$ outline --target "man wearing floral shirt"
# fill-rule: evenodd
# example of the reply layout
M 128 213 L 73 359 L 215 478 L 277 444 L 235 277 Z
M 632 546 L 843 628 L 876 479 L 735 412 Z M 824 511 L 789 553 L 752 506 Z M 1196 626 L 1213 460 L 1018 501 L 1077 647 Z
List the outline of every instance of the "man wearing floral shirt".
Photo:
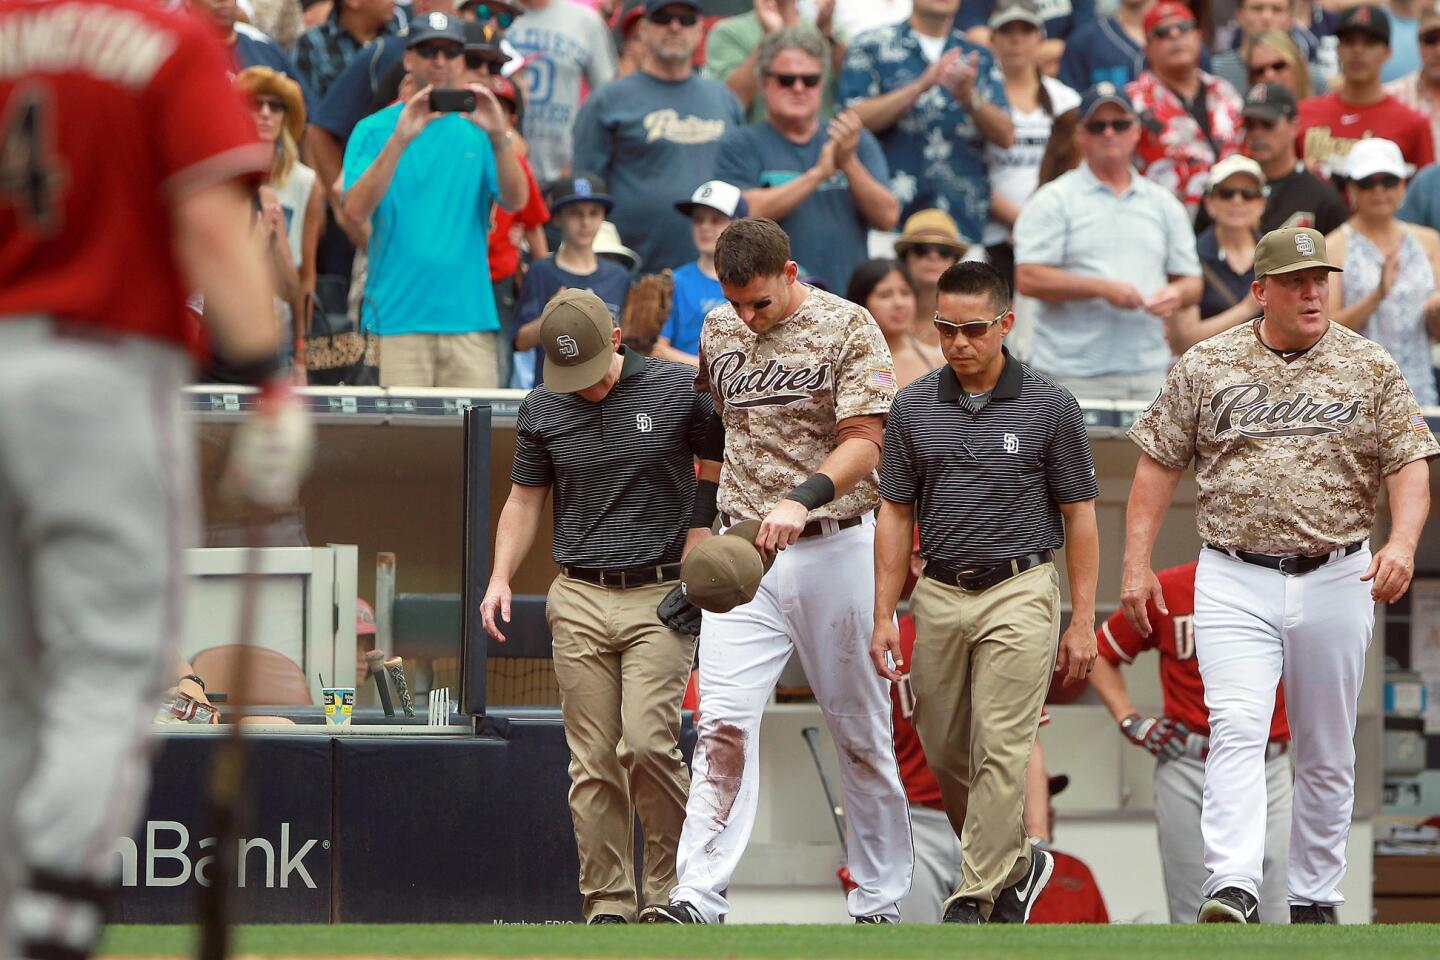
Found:
M 915 0 L 908 21 L 863 33 L 850 45 L 838 86 L 838 101 L 855 109 L 865 127 L 879 139 L 891 172 L 890 189 L 902 203 L 902 219 L 918 210 L 937 208 L 951 213 L 965 238 L 978 241 L 989 213 L 990 185 L 983 150 L 987 142 L 1008 149 L 1015 136 L 1001 75 L 990 52 L 968 40 L 955 23 L 960 0 Z
M 1192 10 L 1175 0 L 1162 0 L 1145 15 L 1146 51 L 1151 66 L 1126 88 L 1143 125 L 1136 156 L 1143 175 L 1171 190 L 1183 201 L 1193 223 L 1208 181 L 1208 171 L 1216 161 L 1239 150 L 1245 137 L 1240 117 L 1241 102 L 1237 93 L 1223 80 L 1200 69 L 1201 39 Z

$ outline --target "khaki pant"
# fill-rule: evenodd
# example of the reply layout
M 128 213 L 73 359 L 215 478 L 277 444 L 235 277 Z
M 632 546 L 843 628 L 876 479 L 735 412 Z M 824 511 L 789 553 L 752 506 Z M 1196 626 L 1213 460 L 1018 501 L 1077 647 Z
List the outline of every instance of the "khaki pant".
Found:
M 953 896 L 975 898 L 985 917 L 999 892 L 1025 875 L 1031 850 L 1022 822 L 1025 773 L 1056 653 L 1060 607 L 1058 573 L 1051 563 L 1027 571 L 977 594 L 921 577 L 911 601 L 917 629 L 910 674 L 915 700 L 914 723 L 930 768 L 937 777 L 949 822 L 962 841 L 961 883 Z
M 694 655 L 694 639 L 665 629 L 656 618 L 656 608 L 674 583 L 665 583 L 625 590 L 604 588 L 560 575 L 548 593 L 547 617 L 553 637 L 553 655 L 567 740 L 571 752 L 569 797 L 580 862 L 580 885 L 585 919 L 607 912 L 634 921 L 638 904 L 664 902 L 676 879 L 676 849 L 684 818 L 689 779 L 678 745 L 681 703 Z M 637 892 L 633 829 L 637 813 L 645 836 L 643 885 Z
M 385 387 L 423 387 L 477 389 L 494 389 L 498 383 L 497 333 L 384 335 L 380 343 L 380 384 Z

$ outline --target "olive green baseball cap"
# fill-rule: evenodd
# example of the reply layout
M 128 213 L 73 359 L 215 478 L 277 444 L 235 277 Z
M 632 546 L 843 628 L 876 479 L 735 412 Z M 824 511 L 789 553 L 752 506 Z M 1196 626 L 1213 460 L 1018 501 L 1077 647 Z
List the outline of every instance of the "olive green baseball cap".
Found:
M 753 545 L 761 527 L 761 521 L 752 519 L 742 521 L 730 527 L 724 532 L 724 536 L 738 536 Z M 762 553 L 763 568 L 767 573 L 773 564 L 776 554 L 772 552 L 767 559 Z
M 681 582 L 688 600 L 702 610 L 713 613 L 724 613 L 751 601 L 757 592 L 765 570 L 759 551 L 742 536 L 710 536 L 692 548 L 682 565 Z
M 1272 231 L 1264 235 L 1257 246 L 1254 259 L 1254 276 L 1258 279 L 1268 275 L 1287 273 L 1310 268 L 1321 268 L 1335 272 L 1342 272 L 1342 268 L 1328 261 L 1324 235 L 1315 229 L 1306 227 L 1284 227 Z
M 594 386 L 604 378 L 615 352 L 613 344 L 614 321 L 603 301 L 589 290 L 569 289 L 556 294 L 547 304 L 541 315 L 540 341 L 545 354 L 544 383 L 546 388 L 555 393 L 572 393 Z

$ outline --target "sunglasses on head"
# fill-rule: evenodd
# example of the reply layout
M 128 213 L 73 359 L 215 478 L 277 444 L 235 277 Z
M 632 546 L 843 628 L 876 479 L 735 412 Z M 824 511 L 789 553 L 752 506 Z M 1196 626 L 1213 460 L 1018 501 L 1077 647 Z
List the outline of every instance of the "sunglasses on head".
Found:
M 284 101 L 278 98 L 268 97 L 257 97 L 254 102 L 256 111 L 264 111 L 268 110 L 269 112 L 283 114 L 287 112 L 287 106 Z
M 768 72 L 767 75 L 781 86 L 787 88 L 794 88 L 800 83 L 807 89 L 813 89 L 819 86 L 823 78 L 822 74 L 792 74 Z
M 1291 65 L 1282 59 L 1270 63 L 1253 65 L 1249 68 L 1248 75 L 1251 82 L 1258 82 L 1268 74 L 1279 74 L 1289 71 Z
M 932 319 L 933 325 L 942 337 L 952 338 L 958 334 L 962 334 L 968 339 L 976 339 L 988 333 L 990 329 L 1001 322 L 1010 311 L 1006 310 L 990 320 L 970 321 L 957 324 L 941 318 L 937 310 Z
M 479 3 L 474 6 L 476 19 L 482 22 L 494 19 L 501 30 L 508 30 L 516 18 L 516 14 L 508 9 L 496 8 L 487 3 Z
M 673 23 L 678 23 L 683 27 L 694 27 L 698 22 L 699 18 L 697 13 L 692 10 L 678 11 L 672 11 L 668 12 L 662 9 L 646 17 L 651 23 L 667 27 Z
M 1164 40 L 1190 33 L 1196 29 L 1196 24 L 1192 21 L 1182 21 L 1158 26 L 1150 30 L 1150 38 L 1157 40 Z
M 1085 122 L 1084 127 L 1089 134 L 1100 135 L 1105 133 L 1107 129 L 1112 130 L 1117 134 L 1126 132 L 1133 126 L 1135 121 L 1131 118 L 1122 118 L 1109 120 L 1089 120 Z
M 442 54 L 449 60 L 461 59 L 463 53 L 463 48 L 454 44 L 444 43 L 422 43 L 410 48 L 423 60 L 433 60 Z
M 915 243 L 908 248 L 907 253 L 921 258 L 933 255 L 954 259 L 958 259 L 959 254 L 954 248 L 940 244 L 930 243 Z
M 1394 189 L 1401 185 L 1402 179 L 1394 174 L 1377 174 L 1362 179 L 1349 181 L 1362 191 L 1369 191 L 1377 188 Z
M 1264 196 L 1263 192 L 1257 188 L 1243 187 L 1216 187 L 1210 192 L 1216 197 L 1223 200 L 1229 200 L 1240 198 L 1249 201 L 1260 199 Z

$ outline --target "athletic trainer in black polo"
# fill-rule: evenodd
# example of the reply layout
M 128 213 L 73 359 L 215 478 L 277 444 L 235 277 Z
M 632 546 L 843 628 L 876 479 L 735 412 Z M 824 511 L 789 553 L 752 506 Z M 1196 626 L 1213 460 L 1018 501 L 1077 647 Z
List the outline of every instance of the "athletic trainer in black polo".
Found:
M 1022 822 L 1024 776 L 1052 666 L 1069 683 L 1087 675 L 1095 659 L 1094 604 L 1099 549 L 1093 500 L 1099 491 L 1082 414 L 1072 395 L 1010 356 L 1002 344 L 1014 322 L 1006 282 L 989 264 L 963 262 L 950 267 L 939 279 L 935 323 L 947 364 L 901 389 L 891 409 L 884 438 L 876 546 L 876 597 L 872 657 L 881 675 L 898 682 L 900 651 L 894 613 L 906 577 L 917 512 L 925 574 L 910 599 L 917 630 L 910 673 L 915 725 L 954 831 L 964 837 L 961 885 L 946 902 L 945 923 L 1024 922 L 1053 869 L 1053 856 L 1029 844 Z M 1066 544 L 1073 614 L 1056 656 L 1061 594 L 1051 552 Z
M 681 702 L 694 655 L 694 638 L 661 626 L 656 607 L 679 579 L 680 560 L 691 545 L 711 533 L 724 433 L 712 433 L 713 407 L 709 392 L 694 392 L 694 367 L 641 355 L 620 346 L 620 334 L 603 302 L 589 291 L 569 290 L 556 295 L 542 313 L 541 342 L 546 354 L 546 382 L 526 396 L 519 411 L 511 490 L 498 524 L 493 574 L 481 607 L 485 628 L 499 642 L 505 639 L 495 618 L 511 619 L 511 578 L 535 541 L 548 491 L 554 490 L 553 558 L 562 568 L 547 594 L 547 612 L 567 740 L 571 753 L 569 798 L 578 848 L 584 916 L 589 923 L 632 922 L 639 904 L 664 901 L 676 880 L 675 859 L 690 781 L 678 745 Z M 645 835 L 644 877 L 637 891 L 632 829 L 637 813 Z

